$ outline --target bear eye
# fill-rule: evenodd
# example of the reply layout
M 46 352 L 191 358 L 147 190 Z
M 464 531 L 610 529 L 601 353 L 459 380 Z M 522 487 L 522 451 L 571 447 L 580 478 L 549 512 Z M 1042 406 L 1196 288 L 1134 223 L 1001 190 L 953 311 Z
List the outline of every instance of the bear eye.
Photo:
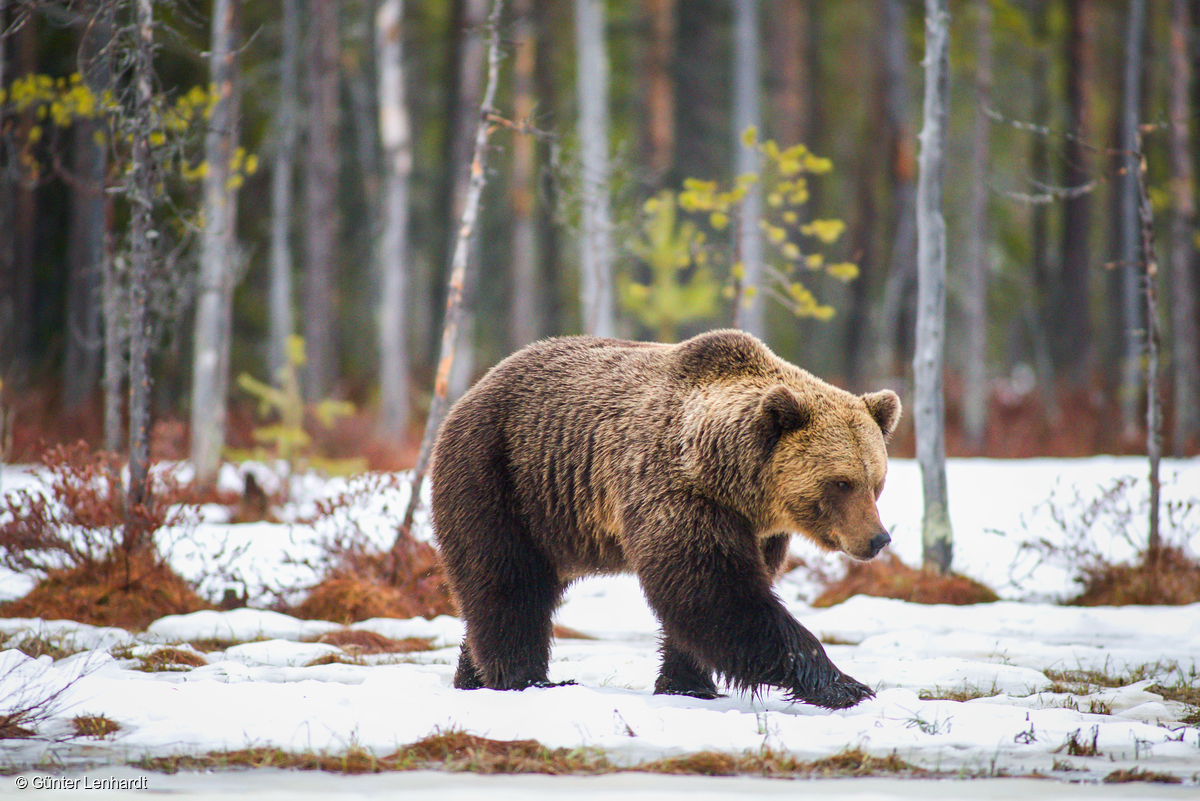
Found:
M 845 480 L 839 480 L 834 483 L 837 489 L 843 492 L 849 492 L 852 488 L 852 484 Z

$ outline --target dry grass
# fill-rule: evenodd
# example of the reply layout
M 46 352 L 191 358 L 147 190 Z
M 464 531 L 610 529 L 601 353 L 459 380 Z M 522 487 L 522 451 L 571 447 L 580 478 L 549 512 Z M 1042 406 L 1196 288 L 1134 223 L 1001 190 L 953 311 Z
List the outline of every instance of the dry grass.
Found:
M 911 568 L 904 564 L 893 553 L 869 562 L 849 562 L 845 576 L 829 585 L 813 602 L 813 607 L 828 607 L 841 603 L 855 595 L 864 595 L 897 599 L 915 603 L 962 605 L 993 602 L 999 599 L 995 592 L 974 580 L 953 573 L 945 575 L 932 571 Z
M 72 721 L 75 736 L 101 739 L 117 732 L 122 728 L 118 723 L 102 716 L 76 716 Z
M 0 740 L 11 739 L 27 739 L 35 736 L 35 731 L 21 724 L 28 722 L 21 713 L 0 715 Z
M 193 651 L 179 648 L 169 647 L 158 649 L 147 655 L 138 657 L 140 664 L 136 669 L 148 673 L 185 670 L 204 666 L 208 664 L 206 659 Z
M 1185 605 L 1200 602 L 1200 563 L 1178 547 L 1165 547 L 1155 553 L 1145 552 L 1139 561 L 1133 564 L 1098 564 L 1085 569 L 1079 580 L 1084 585 L 1084 591 L 1066 603 L 1070 605 L 1089 606 L 1155 605 Z
M 613 765 L 601 751 L 589 748 L 551 749 L 534 740 L 498 741 L 458 731 L 439 732 L 380 758 L 355 745 L 341 755 L 284 752 L 277 749 L 248 749 L 199 757 L 174 757 L 145 760 L 136 764 L 147 769 L 169 772 L 240 767 L 268 767 L 348 773 L 419 770 L 497 774 L 590 775 L 624 772 L 714 776 L 748 775 L 779 778 L 857 777 L 879 775 L 920 775 L 928 773 L 894 756 L 876 757 L 854 749 L 808 763 L 768 749 L 735 755 L 708 751 L 647 762 L 628 767 Z
M 52 570 L 23 598 L 0 604 L 0 617 L 25 617 L 51 620 L 64 619 L 99 626 L 115 626 L 134 631 L 143 629 L 155 620 L 168 615 L 185 614 L 213 607 L 197 595 L 188 584 L 179 577 L 152 552 L 142 551 L 127 558 L 120 556 L 64 570 Z
M 326 633 L 317 639 L 318 643 L 334 645 L 352 654 L 365 655 L 393 653 L 404 653 L 431 650 L 430 640 L 423 638 L 406 638 L 399 640 L 389 638 L 372 631 L 344 629 Z
M 1119 769 L 1107 775 L 1103 781 L 1108 784 L 1117 783 L 1143 782 L 1177 784 L 1183 782 L 1180 778 L 1167 773 L 1155 772 L 1140 770 L 1136 769 Z

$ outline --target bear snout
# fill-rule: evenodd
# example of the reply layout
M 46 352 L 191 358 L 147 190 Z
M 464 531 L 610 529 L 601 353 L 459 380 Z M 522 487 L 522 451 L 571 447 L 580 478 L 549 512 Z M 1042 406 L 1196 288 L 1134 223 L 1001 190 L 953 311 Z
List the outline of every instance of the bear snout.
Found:
M 871 558 L 874 558 L 884 547 L 890 543 L 891 538 L 888 532 L 885 531 L 878 534 L 869 541 L 869 545 L 871 553 Z

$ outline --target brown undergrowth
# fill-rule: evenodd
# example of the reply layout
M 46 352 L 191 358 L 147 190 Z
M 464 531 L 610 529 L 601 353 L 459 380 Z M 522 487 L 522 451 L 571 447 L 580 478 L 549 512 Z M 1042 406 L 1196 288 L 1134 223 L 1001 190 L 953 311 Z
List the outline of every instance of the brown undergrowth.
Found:
M 360 518 L 375 500 L 396 490 L 402 479 L 395 474 L 368 473 L 354 477 L 339 495 L 318 501 L 315 515 L 308 522 L 319 531 L 330 531 L 323 538 L 324 562 L 311 567 L 326 577 L 309 590 L 302 602 L 283 611 L 304 619 L 320 619 L 347 624 L 377 617 L 406 618 L 456 614 L 434 545 L 408 537 L 400 538 L 389 550 L 381 551 L 360 524 Z M 398 517 L 403 510 L 385 508 L 381 512 Z
M 0 605 L 0 617 L 16 618 L 20 617 L 69 620 L 99 626 L 117 626 L 133 631 L 144 629 L 152 622 L 167 615 L 185 614 L 213 607 L 194 592 L 190 586 L 152 553 L 143 552 L 126 558 L 114 558 L 62 570 L 52 570 L 26 596 Z
M 1185 605 L 1200 602 L 1200 563 L 1177 547 L 1165 547 L 1155 553 L 1145 552 L 1133 564 L 1098 564 L 1085 567 L 1079 580 L 1085 589 L 1067 602 L 1071 605 L 1085 606 L 1156 605 Z
M 120 460 L 112 454 L 92 453 L 83 442 L 68 446 L 57 446 L 44 450 L 41 463 L 49 476 L 47 492 L 18 489 L 5 494 L 0 502 L 0 563 L 12 570 L 41 577 L 31 592 L 22 598 L 0 605 L 0 616 L 71 620 L 95 625 L 142 629 L 158 617 L 212 608 L 162 560 L 153 543 L 153 532 L 165 526 L 186 526 L 189 520 L 185 505 L 189 492 L 167 472 L 151 471 L 146 502 L 127 512 Z
M 843 602 L 857 594 L 897 599 L 915 603 L 963 605 L 994 602 L 999 599 L 995 592 L 980 583 L 959 574 L 942 574 L 935 571 L 913 568 L 906 565 L 894 553 L 869 562 L 848 562 L 845 577 L 828 583 L 825 589 L 811 604 L 815 607 L 829 607 Z
M 855 777 L 878 775 L 920 775 L 928 772 L 907 763 L 894 754 L 878 758 L 855 749 L 810 762 L 768 749 L 731 754 L 708 751 L 650 761 L 627 767 L 615 765 L 598 748 L 551 749 L 534 740 L 499 741 L 457 731 L 439 732 L 381 757 L 355 745 L 342 754 L 292 753 L 270 748 L 247 749 L 196 757 L 182 756 L 143 760 L 135 766 L 167 773 L 237 767 L 267 767 L 347 773 L 368 773 L 429 769 L 487 774 L 593 775 L 626 772 L 678 775 L 727 776 L 742 775 L 775 778 L 810 778 Z
M 1069 605 L 1091 606 L 1150 605 L 1183 605 L 1200 602 L 1200 561 L 1184 548 L 1200 528 L 1200 496 L 1177 496 L 1160 504 L 1160 545 L 1151 549 L 1146 532 L 1149 512 L 1148 481 L 1134 477 L 1121 477 L 1088 493 L 1077 487 L 1058 486 L 1047 499 L 1032 510 L 1024 522 L 1027 528 L 1047 529 L 1055 534 L 1025 539 L 1020 548 L 1033 556 L 1037 561 L 1060 565 L 1068 570 L 1082 590 L 1064 602 Z M 1111 557 L 1111 543 L 1123 543 L 1136 555 L 1130 562 L 1115 562 Z M 1172 485 L 1170 476 L 1163 481 L 1164 489 Z

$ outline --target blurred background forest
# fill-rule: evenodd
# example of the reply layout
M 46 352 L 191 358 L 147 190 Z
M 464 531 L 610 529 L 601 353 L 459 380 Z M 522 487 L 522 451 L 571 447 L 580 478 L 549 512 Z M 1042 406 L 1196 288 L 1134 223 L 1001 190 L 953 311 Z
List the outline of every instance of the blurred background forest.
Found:
M 153 455 L 183 459 L 196 449 L 194 428 L 215 419 L 226 449 L 362 458 L 380 469 L 411 465 L 433 389 L 450 270 L 485 83 L 489 3 L 484 0 L 142 0 L 0 1 L 0 370 L 5 460 L 32 460 L 44 443 L 81 439 L 120 451 L 131 298 L 147 292 Z M 639 339 L 676 339 L 734 323 L 757 333 L 780 355 L 854 392 L 892 386 L 909 402 L 916 290 L 915 211 L 925 28 L 924 3 L 897 0 L 508 0 L 500 18 L 503 53 L 479 220 L 473 237 L 451 396 L 514 349 L 539 337 L 594 332 Z M 1145 450 L 1145 274 L 1158 281 L 1166 453 L 1195 455 L 1200 437 L 1199 279 L 1194 208 L 1199 0 L 950 0 L 951 70 L 945 209 L 948 231 L 947 446 L 951 455 L 1021 456 L 1137 452 Z M 148 105 L 139 105 L 136 55 L 141 44 L 153 45 Z M 149 142 L 154 178 L 137 184 L 138 140 Z M 137 242 L 153 246 L 149 272 L 136 279 Z M 905 423 L 892 452 L 912 455 L 912 423 Z M 153 212 L 146 236 L 133 234 L 139 206 Z M 1148 232 L 1156 267 L 1147 271 L 1142 254 Z M 1141 187 L 1151 214 L 1139 219 Z

